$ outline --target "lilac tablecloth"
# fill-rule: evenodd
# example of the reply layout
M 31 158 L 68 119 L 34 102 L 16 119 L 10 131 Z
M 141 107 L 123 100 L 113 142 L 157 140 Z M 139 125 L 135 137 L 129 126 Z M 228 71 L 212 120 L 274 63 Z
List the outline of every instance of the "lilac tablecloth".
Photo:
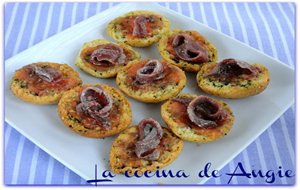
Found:
M 192 18 L 253 47 L 292 67 L 295 65 L 295 5 L 291 3 L 160 3 L 160 5 Z M 79 22 L 105 10 L 118 3 L 5 3 L 5 60 L 49 37 Z M 5 184 L 86 184 L 85 180 L 54 159 L 6 123 L 4 127 L 5 151 Z M 295 109 L 293 105 L 267 130 L 247 148 L 221 170 L 222 173 L 233 172 L 238 162 L 242 162 L 248 172 L 253 169 L 265 171 L 270 170 L 278 170 L 279 165 L 286 170 L 295 170 Z M 230 184 L 266 184 L 265 179 L 261 178 L 238 178 L 234 177 Z M 208 180 L 206 184 L 227 184 L 228 176 Z M 294 184 L 295 178 L 277 178 L 273 184 Z

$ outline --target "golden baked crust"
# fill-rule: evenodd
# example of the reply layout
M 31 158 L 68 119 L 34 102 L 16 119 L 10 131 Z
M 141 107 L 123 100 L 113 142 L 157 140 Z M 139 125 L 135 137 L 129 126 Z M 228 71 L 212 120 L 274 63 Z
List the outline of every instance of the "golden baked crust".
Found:
M 255 95 L 260 93 L 265 90 L 269 83 L 270 79 L 270 75 L 268 69 L 264 66 L 260 64 L 251 64 L 254 66 L 260 69 L 260 72 L 256 78 L 249 80 L 239 79 L 235 82 L 230 83 L 226 83 L 218 80 L 214 80 L 205 76 L 212 71 L 211 70 L 215 67 L 217 63 L 211 63 L 213 64 L 208 64 L 204 65 L 198 73 L 197 76 L 197 82 L 200 89 L 209 94 L 225 98 L 242 98 Z
M 158 41 L 165 32 L 169 31 L 170 25 L 170 24 L 169 20 L 157 13 L 149 11 L 141 10 L 139 11 L 132 11 L 111 21 L 108 25 L 107 29 L 107 33 L 114 39 L 117 41 L 122 42 L 134 47 L 144 47 L 149 46 Z M 151 36 L 144 38 L 139 38 L 124 34 L 121 30 L 120 23 L 122 23 L 124 19 L 124 18 L 128 17 L 137 16 L 139 15 L 152 15 L 157 16 L 162 23 L 161 22 L 162 25 L 158 28 L 152 31 L 152 36 Z
M 162 168 L 168 165 L 176 159 L 182 150 L 184 145 L 183 141 L 166 128 L 163 128 L 164 134 L 161 140 L 160 146 L 161 154 L 158 160 L 154 161 L 150 161 L 138 158 L 134 152 L 135 143 L 138 137 L 138 126 L 132 126 L 121 133 L 114 141 L 111 148 L 110 155 L 110 167 L 113 172 L 117 174 L 122 174 L 128 171 L 128 174 L 131 175 L 137 171 L 143 173 L 146 171 L 154 171 Z
M 228 134 L 233 126 L 234 121 L 234 117 L 231 108 L 224 102 L 220 100 L 215 100 L 222 108 L 226 110 L 228 114 L 228 118 L 222 125 L 215 128 L 204 128 L 194 127 L 190 125 L 186 122 L 183 122 L 177 115 L 181 111 L 176 104 L 180 104 L 178 103 L 170 99 L 165 103 L 161 107 L 161 114 L 163 119 L 171 130 L 180 138 L 187 141 L 197 142 L 204 143 L 216 140 Z M 177 97 L 190 98 L 192 99 L 197 97 L 197 95 L 187 94 L 181 94 Z
M 177 29 L 175 29 L 175 30 L 164 33 L 164 34 L 160 40 L 158 45 L 158 49 L 162 57 L 169 62 L 181 68 L 186 71 L 193 72 L 198 72 L 201 68 L 204 63 L 200 64 L 193 63 L 187 62 L 183 60 L 179 60 L 177 61 L 174 57 L 168 50 L 168 42 L 170 38 L 177 34 L 183 33 L 188 34 L 192 36 L 198 41 L 205 45 L 201 46 L 206 49 L 208 52 L 209 58 L 209 62 L 205 63 L 209 63 L 217 61 L 217 51 L 216 47 L 203 36 L 196 31 L 188 31 Z
M 112 43 L 108 41 L 103 39 L 97 39 L 99 40 L 95 40 L 88 42 L 84 43 L 84 44 L 77 57 L 75 65 L 87 73 L 95 77 L 102 78 L 108 78 L 115 77 L 117 73 L 124 65 L 115 66 L 111 66 L 107 68 L 103 69 L 97 69 L 100 68 L 88 62 L 84 59 L 83 55 L 87 50 L 96 48 L 98 46 L 104 44 L 108 44 Z M 129 56 L 129 60 L 127 61 L 125 65 L 132 61 L 141 59 L 139 53 L 135 51 L 129 46 L 123 43 L 116 43 L 121 47 L 122 47 L 126 55 Z
M 42 95 L 38 95 L 30 90 L 28 88 L 26 81 L 18 79 L 18 75 L 20 75 L 24 67 L 15 72 L 15 74 L 12 79 L 10 88 L 14 95 L 23 100 L 24 101 L 36 104 L 57 104 L 62 95 L 65 90 L 50 90 Z M 37 62 L 39 63 L 34 63 L 31 65 L 35 65 L 43 67 L 49 67 L 54 68 L 62 72 L 63 76 L 71 81 L 72 81 L 72 85 L 69 87 L 72 88 L 82 84 L 82 80 L 80 79 L 80 75 L 72 68 L 69 65 L 49 62 Z
M 58 104 L 58 112 L 59 116 L 63 122 L 68 128 L 81 135 L 86 137 L 97 138 L 101 138 L 111 136 L 119 133 L 128 127 L 131 122 L 132 116 L 131 107 L 128 101 L 120 91 L 115 88 L 102 84 L 85 84 L 84 86 L 79 86 L 64 93 L 61 99 Z M 112 96 L 113 100 L 113 106 L 115 110 L 116 110 L 114 114 L 110 114 L 110 119 L 112 123 L 111 129 L 106 130 L 102 128 L 94 129 L 89 129 L 84 126 L 83 122 L 84 122 L 82 117 L 76 113 L 76 107 L 77 103 L 76 103 L 79 99 L 80 94 L 83 89 L 90 86 L 97 86 L 101 87 L 108 93 Z
M 129 79 L 129 74 L 132 70 L 136 70 L 146 64 L 148 60 L 142 60 L 140 61 L 135 61 L 129 64 L 125 67 L 121 69 L 116 78 L 116 82 L 120 89 L 126 94 L 131 97 L 135 99 L 143 102 L 154 103 L 160 102 L 175 96 L 183 89 L 186 83 L 186 77 L 184 71 L 177 67 L 167 63 L 166 61 L 160 62 L 169 69 L 169 74 L 162 79 L 157 81 L 152 82 L 152 83 L 147 85 L 147 87 L 143 88 L 139 88 L 135 89 L 133 85 L 132 86 L 133 81 Z

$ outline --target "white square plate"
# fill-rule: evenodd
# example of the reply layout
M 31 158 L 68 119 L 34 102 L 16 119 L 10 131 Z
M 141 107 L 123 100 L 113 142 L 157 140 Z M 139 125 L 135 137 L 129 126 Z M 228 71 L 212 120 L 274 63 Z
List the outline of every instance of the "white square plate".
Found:
M 93 139 L 81 137 L 65 127 L 57 116 L 56 105 L 35 105 L 24 102 L 14 97 L 9 88 L 10 81 L 15 70 L 29 63 L 40 61 L 48 61 L 64 63 L 68 63 L 80 73 L 84 83 L 105 83 L 112 86 L 116 86 L 114 79 L 100 79 L 94 78 L 79 70 L 74 64 L 75 59 L 83 43 L 94 39 L 103 38 L 113 40 L 106 34 L 105 29 L 109 21 L 131 10 L 150 10 L 155 11 L 167 17 L 171 22 L 171 27 L 198 31 L 209 39 L 218 49 L 219 59 L 234 57 L 252 63 L 262 63 L 270 69 L 271 81 L 267 89 L 262 93 L 253 97 L 237 100 L 225 100 L 233 109 L 236 121 L 232 130 L 228 135 L 220 140 L 211 143 L 199 145 L 195 143 L 185 142 L 184 149 L 178 158 L 170 165 L 163 169 L 175 171 L 183 170 L 190 174 L 190 178 L 127 178 L 121 174 L 112 179 L 114 184 L 193 184 L 204 183 L 207 179 L 198 178 L 198 173 L 208 161 L 212 163 L 211 169 L 220 169 L 251 143 L 265 130 L 287 109 L 294 103 L 294 71 L 290 68 L 274 59 L 252 48 L 191 19 L 155 4 L 149 3 L 125 3 L 116 6 L 92 17 L 32 47 L 13 57 L 5 62 L 5 118 L 8 123 L 56 159 L 84 178 L 89 179 L 94 179 L 94 165 L 98 165 L 98 176 L 101 171 L 109 169 L 108 161 L 110 147 L 114 137 L 102 139 Z M 152 117 L 163 123 L 160 114 L 160 104 L 149 104 L 141 103 L 129 98 L 133 111 L 133 123 L 137 124 L 142 118 Z M 186 93 L 203 94 L 196 85 L 195 74 L 188 74 L 188 85 L 182 90 Z M 143 58 L 161 58 L 155 45 L 147 48 L 135 48 L 141 53 Z

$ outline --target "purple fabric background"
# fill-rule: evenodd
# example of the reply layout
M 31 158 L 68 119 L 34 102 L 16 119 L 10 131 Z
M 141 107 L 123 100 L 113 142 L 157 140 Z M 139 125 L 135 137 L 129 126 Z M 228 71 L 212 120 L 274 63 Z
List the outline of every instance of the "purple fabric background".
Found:
M 161 5 L 192 18 L 257 49 L 275 58 L 292 67 L 295 65 L 295 5 L 291 3 L 158 3 Z M 77 23 L 111 7 L 119 3 L 5 3 L 5 60 L 43 40 Z M 4 129 L 5 163 L 5 184 L 71 184 L 75 185 L 86 184 L 85 180 L 54 159 L 6 123 Z M 247 148 L 221 170 L 222 173 L 232 172 L 238 162 L 242 162 L 249 172 L 249 169 L 276 170 L 280 166 L 285 169 L 295 170 L 295 107 L 292 106 L 267 130 Z M 266 184 L 263 178 L 233 178 L 231 184 Z M 296 178 L 277 178 L 274 184 L 294 184 Z M 211 179 L 205 184 L 227 184 L 228 177 Z

